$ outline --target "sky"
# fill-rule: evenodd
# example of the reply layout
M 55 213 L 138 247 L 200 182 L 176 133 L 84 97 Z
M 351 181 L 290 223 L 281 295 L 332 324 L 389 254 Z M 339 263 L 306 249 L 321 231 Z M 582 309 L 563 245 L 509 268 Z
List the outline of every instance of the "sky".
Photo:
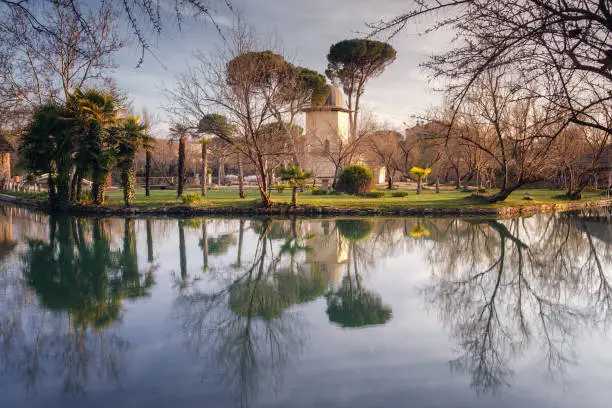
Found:
M 399 0 L 232 0 L 232 6 L 264 41 L 270 36 L 281 40 L 284 50 L 294 63 L 311 68 L 323 73 L 327 64 L 326 56 L 331 44 L 349 38 L 363 37 L 367 30 L 366 23 L 394 16 L 406 10 L 410 2 Z M 193 55 L 196 51 L 210 53 L 222 46 L 223 40 L 212 24 L 203 21 L 186 18 L 179 30 L 171 11 L 167 9 L 167 24 L 162 35 L 154 40 L 153 55 L 146 55 L 144 64 L 137 68 L 139 52 L 135 44 L 126 48 L 116 58 L 115 75 L 120 86 L 127 91 L 133 100 L 134 109 L 138 112 L 144 108 L 156 112 L 164 123 L 169 120 L 163 108 L 169 103 L 162 90 L 172 87 L 176 80 L 176 75 L 184 71 L 187 65 L 194 63 Z M 423 22 L 417 22 L 410 25 L 390 42 L 397 51 L 397 58 L 380 77 L 371 80 L 362 99 L 363 108 L 376 116 L 380 121 L 398 129 L 415 122 L 415 116 L 440 103 L 441 95 L 428 80 L 428 73 L 418 66 L 432 54 L 445 49 L 449 45 L 450 35 L 446 33 L 419 35 L 428 26 Z M 227 29 L 232 23 L 232 12 L 219 3 L 214 14 L 215 20 L 222 30 Z

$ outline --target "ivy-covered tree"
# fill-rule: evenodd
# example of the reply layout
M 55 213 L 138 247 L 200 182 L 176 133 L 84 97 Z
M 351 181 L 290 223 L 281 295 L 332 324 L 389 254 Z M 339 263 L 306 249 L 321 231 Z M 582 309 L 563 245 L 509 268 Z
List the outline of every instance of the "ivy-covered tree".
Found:
M 121 182 L 123 190 L 124 202 L 125 206 L 129 207 L 133 204 L 135 187 L 135 171 L 134 166 L 136 154 L 139 149 L 148 145 L 149 139 L 147 132 L 147 125 L 140 120 L 140 117 L 128 116 L 120 121 L 117 129 L 118 149 L 118 166 L 121 171 Z

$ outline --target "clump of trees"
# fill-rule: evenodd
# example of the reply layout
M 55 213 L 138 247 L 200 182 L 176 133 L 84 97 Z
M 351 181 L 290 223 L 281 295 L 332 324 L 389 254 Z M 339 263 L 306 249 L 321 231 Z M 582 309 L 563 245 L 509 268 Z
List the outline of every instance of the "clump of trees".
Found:
M 149 137 L 146 124 L 137 117 L 119 115 L 120 102 L 116 96 L 109 92 L 89 88 L 83 91 L 78 89 L 73 92 L 66 104 L 46 104 L 36 108 L 31 122 L 24 133 L 22 142 L 19 152 L 23 166 L 34 175 L 46 174 L 50 206 L 54 209 L 61 210 L 66 209 L 69 205 L 82 199 L 81 187 L 85 178 L 91 178 L 91 201 L 98 206 L 104 204 L 107 181 L 112 170 L 117 167 L 121 170 L 125 205 L 130 207 L 134 198 L 134 164 L 136 152 L 147 145 Z

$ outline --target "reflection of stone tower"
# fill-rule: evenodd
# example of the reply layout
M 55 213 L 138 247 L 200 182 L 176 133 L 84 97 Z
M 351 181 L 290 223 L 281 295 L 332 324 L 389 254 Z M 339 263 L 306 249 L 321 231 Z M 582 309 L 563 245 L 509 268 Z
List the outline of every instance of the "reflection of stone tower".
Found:
M 307 253 L 305 265 L 309 266 L 312 274 L 321 274 L 325 276 L 328 283 L 333 285 L 341 281 L 344 271 L 344 267 L 348 258 L 348 246 L 346 240 L 342 239 L 337 230 L 327 231 L 324 225 L 325 221 L 309 223 L 308 230 L 309 234 L 315 235 L 314 238 L 308 241 L 308 246 L 312 249 Z
M 324 157 L 324 151 L 334 149 L 341 140 L 348 140 L 350 131 L 349 110 L 344 107 L 344 97 L 342 92 L 338 87 L 329 86 L 329 95 L 324 105 L 317 107 L 313 107 L 306 110 L 306 133 L 310 143 L 310 154 L 306 161 L 306 167 L 314 171 L 317 178 L 333 178 L 334 174 L 334 166 L 332 162 Z
M 4 136 L 4 135 L 0 134 L 0 180 L 6 180 L 10 179 L 11 175 L 11 170 L 10 153 L 12 152 L 12 148 L 10 144 Z

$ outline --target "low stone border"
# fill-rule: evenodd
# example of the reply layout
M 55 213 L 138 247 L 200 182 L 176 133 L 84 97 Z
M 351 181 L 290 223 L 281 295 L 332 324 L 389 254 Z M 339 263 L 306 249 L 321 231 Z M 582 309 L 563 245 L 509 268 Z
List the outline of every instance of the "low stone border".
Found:
M 268 208 L 258 207 L 201 207 L 175 206 L 163 208 L 142 208 L 138 207 L 122 208 L 86 206 L 73 206 L 66 212 L 70 214 L 88 214 L 130 216 L 144 215 L 149 216 L 177 216 L 181 217 L 214 215 L 219 216 L 293 216 L 297 215 L 318 216 L 422 216 L 430 217 L 437 216 L 483 217 L 509 218 L 519 216 L 526 216 L 541 213 L 561 212 L 612 206 L 612 199 L 603 199 L 590 201 L 549 204 L 541 204 L 517 207 L 481 208 L 474 207 L 456 208 L 433 208 L 411 207 L 390 210 L 378 209 L 361 209 L 326 207 L 313 207 L 307 206 L 295 208 L 280 206 Z M 38 200 L 22 198 L 0 193 L 0 201 L 41 210 L 48 210 L 46 202 Z

